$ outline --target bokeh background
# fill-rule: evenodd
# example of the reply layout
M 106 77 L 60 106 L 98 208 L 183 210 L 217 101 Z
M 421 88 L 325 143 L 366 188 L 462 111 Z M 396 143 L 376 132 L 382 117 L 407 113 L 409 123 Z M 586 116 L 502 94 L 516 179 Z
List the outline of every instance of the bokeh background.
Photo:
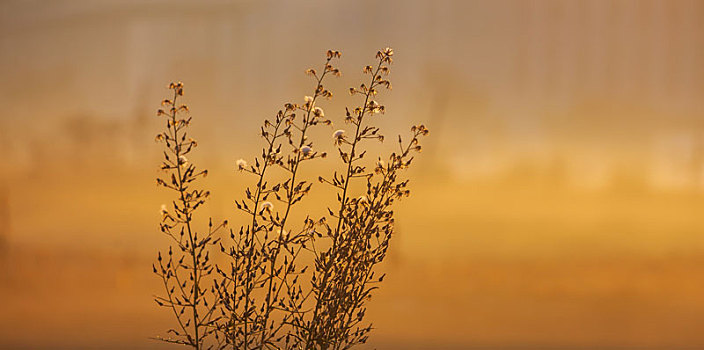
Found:
M 421 158 L 410 173 L 414 192 L 398 209 L 398 232 L 386 268 L 390 275 L 372 303 L 369 317 L 377 327 L 370 346 L 387 349 L 704 349 L 704 2 L 691 0 L 394 1 L 56 0 L 4 0 L 0 6 L 0 349 L 170 349 L 149 339 L 170 327 L 171 315 L 154 304 L 150 296 L 161 292 L 158 279 L 150 273 L 155 251 L 168 243 L 158 230 L 159 207 L 169 196 L 154 185 L 161 146 L 153 142 L 162 125 L 155 113 L 170 81 L 183 80 L 194 120 L 192 132 L 201 145 L 190 159 L 212 173 L 203 183 L 215 193 L 204 214 L 239 222 L 232 203 L 249 179 L 233 170 L 236 158 L 251 158 L 259 148 L 258 125 L 289 100 L 300 102 L 312 85 L 303 70 L 320 64 L 328 48 L 342 50 L 342 77 L 329 82 L 337 97 L 324 108 L 338 122 L 344 106 L 355 102 L 344 91 L 361 80 L 361 67 L 373 61 L 376 49 L 394 47 L 393 91 L 381 97 L 389 112 L 378 121 L 389 136 L 406 131 L 411 124 L 423 122 L 432 130 Z M 330 148 L 328 129 L 319 143 Z

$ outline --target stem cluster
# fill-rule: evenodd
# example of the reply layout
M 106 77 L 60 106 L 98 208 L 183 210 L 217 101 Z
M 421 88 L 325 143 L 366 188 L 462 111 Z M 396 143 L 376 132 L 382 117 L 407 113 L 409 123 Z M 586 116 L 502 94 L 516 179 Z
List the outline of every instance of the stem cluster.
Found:
M 157 179 L 157 184 L 177 192 L 171 208 L 163 207 L 161 229 L 172 241 L 168 253 L 159 253 L 153 271 L 163 279 L 166 297 L 156 297 L 157 304 L 172 309 L 178 327 L 168 331 L 171 337 L 158 339 L 202 349 L 206 346 L 221 349 L 345 349 L 366 342 L 373 326 L 364 322 L 367 302 L 384 277 L 376 268 L 386 256 L 394 230 L 393 204 L 402 197 L 409 195 L 408 180 L 401 178 L 401 171 L 411 165 L 414 152 L 420 151 L 419 138 L 429 133 L 424 125 L 412 126 L 410 140 L 404 143 L 399 135 L 399 150 L 369 163 L 364 141 L 385 141 L 381 131 L 371 122 L 387 110 L 376 100 L 379 90 L 392 88 L 388 76 L 394 50 L 387 48 L 378 52 L 376 65 L 364 67 L 363 73 L 369 75 L 369 81 L 349 90 L 352 95 L 360 97 L 360 105 L 346 109 L 344 121 L 355 131 L 348 136 L 342 129 L 334 131 L 332 141 L 344 169 L 330 177 L 318 176 L 319 181 L 332 187 L 338 201 L 334 208 L 327 208 L 327 215 L 317 216 L 313 213 L 298 213 L 304 219 L 300 225 L 293 225 L 294 209 L 312 190 L 313 181 L 303 178 L 301 167 L 309 161 L 328 156 L 326 152 L 317 150 L 309 135 L 312 127 L 332 124 L 319 104 L 321 100 L 332 98 L 332 93 L 323 85 L 327 76 L 341 74 L 332 63 L 341 56 L 338 51 L 328 50 L 322 70 L 309 69 L 305 72 L 315 80 L 312 94 L 305 97 L 302 104 L 288 103 L 271 119 L 265 120 L 260 132 L 265 143 L 260 156 L 249 164 L 243 159 L 237 160 L 237 169 L 254 177 L 254 185 L 246 189 L 244 199 L 234 201 L 236 208 L 245 214 L 248 222 L 237 229 L 229 229 L 229 238 L 222 241 L 218 233 L 228 222 L 213 226 L 211 219 L 206 234 L 198 236 L 193 227 L 193 212 L 205 202 L 210 192 L 193 188 L 197 177 L 208 175 L 206 170 L 198 171 L 185 157 L 197 144 L 185 134 L 191 117 L 180 117 L 189 110 L 175 101 L 183 94 L 183 85 L 175 82 L 169 86 L 174 92 L 173 99 L 162 101 L 167 110 L 159 109 L 158 114 L 167 118 L 167 130 L 156 137 L 166 145 L 162 167 L 171 177 Z M 218 248 L 226 263 L 212 264 L 208 247 Z

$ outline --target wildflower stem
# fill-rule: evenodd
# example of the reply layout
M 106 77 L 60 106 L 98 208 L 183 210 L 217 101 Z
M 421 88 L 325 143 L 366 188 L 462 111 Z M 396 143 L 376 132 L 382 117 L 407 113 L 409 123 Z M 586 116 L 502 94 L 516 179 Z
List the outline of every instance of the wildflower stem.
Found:
M 285 118 L 277 116 L 276 122 L 273 135 L 269 143 L 268 148 L 265 154 L 266 159 L 263 160 L 263 165 L 258 177 L 256 196 L 252 213 L 252 218 L 249 242 L 248 241 L 249 249 L 247 256 L 247 265 L 245 283 L 245 305 L 243 317 L 244 317 L 244 330 L 243 337 L 245 350 L 249 348 L 249 312 L 250 296 L 254 286 L 252 266 L 254 257 L 255 237 L 258 230 L 257 215 L 259 215 L 258 207 L 261 200 L 262 192 L 266 171 L 270 163 L 270 158 L 273 156 L 276 139 L 279 137 L 278 130 Z M 233 336 L 233 349 L 238 348 Z
M 198 316 L 198 310 L 197 308 L 199 296 L 199 288 L 200 278 L 195 239 L 191 227 L 191 222 L 190 203 L 186 200 L 185 191 L 181 169 L 181 143 L 178 136 L 178 122 L 176 118 L 177 114 L 177 106 L 176 102 L 178 97 L 178 91 L 175 89 L 171 114 L 171 125 L 173 129 L 174 141 L 175 142 L 174 153 L 176 157 L 177 183 L 181 203 L 183 206 L 182 210 L 185 217 L 184 223 L 186 227 L 190 243 L 189 252 L 192 258 L 193 266 L 191 267 L 194 281 L 192 295 L 192 309 L 194 333 L 191 345 L 197 350 L 200 350 L 200 345 L 202 341 L 199 334 L 200 322 Z
M 194 278 L 192 308 L 193 312 L 194 332 L 195 349 L 199 350 L 201 341 L 199 335 L 200 322 L 198 318 L 198 307 L 197 309 L 199 293 L 200 276 L 196 251 L 196 244 L 191 227 L 191 214 L 186 212 L 186 225 L 190 242 L 190 251 L 193 263 L 193 272 Z M 188 210 L 189 205 L 185 199 L 184 194 L 185 191 L 183 185 L 183 181 L 180 167 L 177 167 L 179 178 L 179 189 L 182 201 L 184 206 L 184 210 Z M 174 132 L 176 140 L 178 140 L 177 131 L 176 129 Z M 179 155 L 180 147 L 177 148 L 177 160 Z
M 363 106 L 357 118 L 355 136 L 351 144 L 351 151 L 348 161 L 343 190 L 341 195 L 340 206 L 338 213 L 338 223 L 333 235 L 333 243 L 325 265 L 322 280 L 317 287 L 318 293 L 311 323 L 308 333 L 305 349 L 312 349 L 314 340 L 320 342 L 321 347 L 328 347 L 317 333 L 317 328 L 319 324 L 318 316 L 323 303 L 327 301 L 327 285 L 332 267 L 335 261 L 334 256 L 338 244 L 340 240 L 342 224 L 345 219 L 343 214 L 346 204 L 349 185 L 351 179 L 356 147 L 360 139 L 359 136 L 364 116 L 368 109 L 369 100 L 375 85 L 376 78 L 383 63 L 383 59 L 380 59 L 375 71 L 372 75 L 369 88 L 366 92 Z
M 283 244 L 282 239 L 285 234 L 285 226 L 293 204 L 296 186 L 296 178 L 298 169 L 302 159 L 301 157 L 303 153 L 299 150 L 304 146 L 306 138 L 306 133 L 311 123 L 311 114 L 315 105 L 315 101 L 320 95 L 322 82 L 329 69 L 323 69 L 323 73 L 317 78 L 315 90 L 312 101 L 308 105 L 302 128 L 299 129 L 301 133 L 297 148 L 295 162 L 291 168 L 290 186 L 287 192 L 287 201 L 286 210 L 283 217 L 279 222 L 280 232 L 277 242 L 277 246 L 270 260 L 268 282 L 265 305 L 265 312 L 261 340 L 259 349 L 264 349 L 267 339 L 266 328 L 272 309 L 272 293 L 276 263 Z M 281 278 L 285 281 L 289 273 L 289 269 L 284 269 L 284 276 Z M 273 299 L 276 300 L 282 288 L 278 288 Z M 324 66 L 326 68 L 333 57 L 328 57 Z M 275 336 L 275 332 L 272 332 L 269 337 Z

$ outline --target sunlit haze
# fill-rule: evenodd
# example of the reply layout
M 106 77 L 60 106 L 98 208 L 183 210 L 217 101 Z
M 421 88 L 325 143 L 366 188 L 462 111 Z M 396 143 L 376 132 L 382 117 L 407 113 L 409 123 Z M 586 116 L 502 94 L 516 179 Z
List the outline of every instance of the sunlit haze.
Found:
M 379 96 L 387 108 L 378 123 L 391 139 L 373 150 L 390 150 L 397 133 L 407 133 L 410 125 L 425 123 L 431 131 L 409 175 L 412 195 L 397 205 L 396 234 L 383 268 L 389 275 L 369 306 L 369 319 L 376 327 L 365 349 L 695 349 L 704 347 L 704 119 L 704 2 L 695 0 L 387 1 L 64 0 L 60 1 L 10 0 L 0 3 L 0 269 L 0 349 L 167 349 L 175 347 L 150 339 L 170 327 L 171 315 L 155 306 L 152 296 L 163 288 L 150 267 L 158 249 L 168 243 L 159 229 L 160 207 L 171 195 L 154 185 L 163 148 L 153 140 L 165 123 L 154 115 L 171 81 L 183 81 L 193 121 L 190 132 L 200 143 L 189 158 L 211 173 L 201 184 L 214 192 L 202 213 L 240 225 L 245 217 L 233 205 L 253 179 L 235 170 L 237 158 L 253 158 L 263 145 L 258 126 L 290 101 L 301 101 L 313 85 L 304 70 L 319 63 L 328 49 L 341 50 L 341 76 L 327 83 L 335 97 L 324 108 L 335 124 L 310 136 L 334 153 L 330 135 L 343 122 L 345 107 L 355 102 L 347 90 L 360 82 L 362 67 L 373 62 L 376 51 L 390 45 L 395 52 L 391 75 L 394 89 Z M 317 208 L 335 198 L 321 192 L 304 200 L 301 208 Z M 317 170 L 338 164 L 327 158 L 303 175 L 313 178 Z

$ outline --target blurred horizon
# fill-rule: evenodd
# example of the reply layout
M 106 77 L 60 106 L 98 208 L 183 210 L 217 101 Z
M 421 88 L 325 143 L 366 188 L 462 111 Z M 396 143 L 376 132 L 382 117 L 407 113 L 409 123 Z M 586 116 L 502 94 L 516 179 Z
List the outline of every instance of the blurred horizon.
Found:
M 200 143 L 190 160 L 211 172 L 202 185 L 215 193 L 201 214 L 240 222 L 232 203 L 253 180 L 234 171 L 235 159 L 255 156 L 260 148 L 259 125 L 287 102 L 300 102 L 313 86 L 303 70 L 322 65 L 326 49 L 340 49 L 342 77 L 328 81 L 335 97 L 322 106 L 336 125 L 312 135 L 318 146 L 330 150 L 329 134 L 342 124 L 343 107 L 357 102 L 345 92 L 362 78 L 361 70 L 381 47 L 394 47 L 395 59 L 390 78 L 394 88 L 378 97 L 389 111 L 377 120 L 390 141 L 414 124 L 425 123 L 432 132 L 411 172 L 412 196 L 398 204 L 397 234 L 386 266 L 390 277 L 371 305 L 369 318 L 377 327 L 369 346 L 392 349 L 687 349 L 704 347 L 704 263 L 704 64 L 704 2 L 695 0 L 531 1 L 391 0 L 387 1 L 115 0 L 6 1 L 0 3 L 0 105 L 0 144 L 4 159 L 0 172 L 0 310 L 0 349 L 169 348 L 148 339 L 168 329 L 169 315 L 152 304 L 151 295 L 161 291 L 149 265 L 157 249 L 167 243 L 158 230 L 159 207 L 170 195 L 154 185 L 161 148 L 153 141 L 162 124 L 154 115 L 170 81 L 182 81 L 193 119 L 192 134 Z M 335 164 L 328 160 L 310 170 L 311 174 Z M 314 207 L 327 199 L 317 198 L 306 205 Z M 372 151 L 389 150 L 390 142 Z

